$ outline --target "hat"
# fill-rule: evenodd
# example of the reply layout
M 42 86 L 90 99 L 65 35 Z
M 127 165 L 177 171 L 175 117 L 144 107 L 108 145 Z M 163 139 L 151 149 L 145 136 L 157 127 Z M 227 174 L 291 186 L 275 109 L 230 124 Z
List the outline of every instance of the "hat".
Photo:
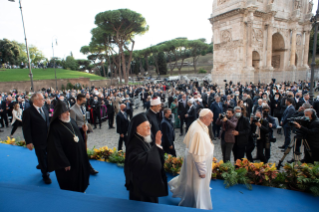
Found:
M 151 106 L 154 106 L 162 104 L 161 103 L 161 101 L 159 97 L 153 97 L 151 100 Z
M 129 141 L 132 140 L 132 139 L 136 132 L 136 128 L 141 124 L 146 121 L 148 121 L 147 117 L 145 113 L 142 113 L 135 115 L 132 119 L 129 126 L 128 133 L 128 139 L 126 145 L 128 145 Z
M 201 110 L 199 114 L 199 117 L 203 117 L 209 114 L 210 113 L 211 113 L 213 112 L 209 109 L 205 108 Z
M 50 123 L 52 124 L 55 120 L 59 118 L 60 115 L 68 111 L 69 111 L 69 107 L 68 106 L 65 102 L 58 99 L 57 98 L 57 102 L 54 108 L 54 111 L 53 116 Z

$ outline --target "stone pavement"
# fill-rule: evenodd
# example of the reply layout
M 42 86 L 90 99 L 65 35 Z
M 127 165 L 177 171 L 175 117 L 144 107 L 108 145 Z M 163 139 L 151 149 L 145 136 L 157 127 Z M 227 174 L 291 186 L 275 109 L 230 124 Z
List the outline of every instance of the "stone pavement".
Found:
M 113 148 L 118 146 L 119 135 L 116 132 L 116 128 L 112 129 L 108 129 L 108 121 L 102 123 L 102 129 L 97 128 L 94 132 L 89 134 L 88 144 L 88 148 L 99 148 L 104 146 L 108 146 L 109 148 Z M 284 135 L 278 135 L 274 131 L 274 135 L 277 139 L 277 143 L 271 143 L 271 157 L 269 162 L 277 164 L 283 155 L 282 151 L 278 147 L 283 145 L 284 141 Z M 179 129 L 176 129 L 175 132 L 176 138 L 175 143 L 175 147 L 177 155 L 183 157 L 185 148 L 183 141 L 184 136 L 179 136 Z M 214 156 L 219 160 L 223 159 L 222 158 L 221 148 L 219 139 L 213 141 L 215 147 L 214 152 Z M 10 136 L 11 130 L 11 126 L 8 128 L 3 128 L 4 132 L 0 133 L 0 140 L 4 140 L 7 139 L 7 136 Z M 16 138 L 20 137 L 21 140 L 24 140 L 22 132 L 22 127 L 19 127 L 13 136 Z M 292 159 L 292 150 L 289 155 L 286 157 L 285 161 Z M 136 110 L 135 109 L 134 114 L 137 114 L 144 111 L 140 108 Z M 256 147 L 253 152 L 253 156 L 256 155 Z M 233 155 L 231 155 L 231 161 L 233 161 Z M 304 157 L 302 154 L 302 158 Z M 302 150 L 303 153 L 303 147 Z

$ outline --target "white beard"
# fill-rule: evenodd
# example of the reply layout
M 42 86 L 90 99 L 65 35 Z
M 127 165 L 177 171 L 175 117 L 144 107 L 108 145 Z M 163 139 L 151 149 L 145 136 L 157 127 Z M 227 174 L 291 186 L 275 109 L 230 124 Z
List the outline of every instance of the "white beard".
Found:
M 144 137 L 143 137 L 145 142 L 147 143 L 151 143 L 152 142 L 151 135 L 149 135 Z
M 67 119 L 62 119 L 60 118 L 61 121 L 65 123 L 70 123 L 71 120 L 70 117 Z

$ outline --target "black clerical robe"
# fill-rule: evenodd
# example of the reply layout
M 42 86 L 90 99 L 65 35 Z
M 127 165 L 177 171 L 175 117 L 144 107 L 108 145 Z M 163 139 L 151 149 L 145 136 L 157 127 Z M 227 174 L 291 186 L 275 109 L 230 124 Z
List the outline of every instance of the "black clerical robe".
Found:
M 58 120 L 55 121 L 51 124 L 47 142 L 48 162 L 48 171 L 51 172 L 55 170 L 57 180 L 61 189 L 66 190 L 81 192 L 85 191 L 89 184 L 89 162 L 84 142 L 79 129 L 75 121 L 71 119 L 71 123 L 65 123 Z M 74 135 L 72 134 L 73 130 L 74 130 L 79 139 L 78 143 L 74 141 Z M 65 171 L 65 167 L 69 167 L 68 166 L 72 167 L 69 171 Z M 72 129 L 71 125 L 72 123 L 73 129 Z M 64 128 L 67 127 L 68 129 Z
M 146 113 L 146 115 L 149 121 L 152 126 L 151 127 L 151 131 L 152 145 L 154 145 L 156 133 L 160 130 L 161 130 L 160 126 L 161 122 L 161 120 L 159 116 L 159 114 L 154 113 L 150 108 Z
M 125 185 L 130 192 L 130 200 L 158 203 L 158 197 L 166 196 L 168 195 L 167 178 L 163 167 L 164 163 L 164 151 L 155 145 L 152 146 L 144 141 L 142 137 L 136 134 L 135 134 L 133 138 L 129 141 L 129 145 L 127 147 L 125 163 L 125 167 L 126 185 Z

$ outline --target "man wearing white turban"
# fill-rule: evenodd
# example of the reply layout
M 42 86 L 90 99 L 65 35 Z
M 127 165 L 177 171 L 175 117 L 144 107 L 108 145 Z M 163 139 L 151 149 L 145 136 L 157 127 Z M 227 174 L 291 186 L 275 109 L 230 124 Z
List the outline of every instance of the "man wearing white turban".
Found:
M 184 162 L 181 169 L 180 175 L 174 178 L 168 183 L 173 194 L 173 197 L 182 198 L 178 206 L 190 207 L 209 210 L 212 210 L 212 204 L 210 192 L 210 185 L 212 170 L 212 165 L 214 146 L 208 132 L 208 128 L 213 120 L 213 113 L 208 109 L 202 109 L 197 120 L 192 123 L 183 141 L 186 145 L 184 158 Z

